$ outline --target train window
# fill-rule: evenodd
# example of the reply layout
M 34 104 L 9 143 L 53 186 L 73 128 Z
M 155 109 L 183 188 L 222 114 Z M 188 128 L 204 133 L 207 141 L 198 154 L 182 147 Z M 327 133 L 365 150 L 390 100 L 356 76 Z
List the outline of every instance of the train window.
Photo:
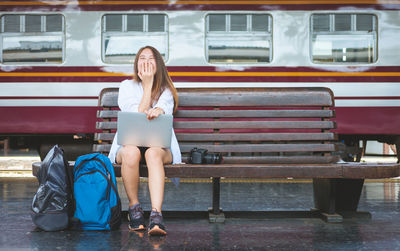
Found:
M 209 14 L 206 18 L 207 27 L 206 40 L 206 53 L 208 62 L 213 63 L 268 63 L 271 61 L 272 41 L 272 27 L 271 16 L 266 14 Z
M 41 29 L 42 17 L 38 15 L 26 15 L 25 18 L 26 19 L 25 32 L 41 32 Z
M 330 21 L 329 19 L 329 15 L 319 15 L 315 14 L 317 15 L 313 15 L 313 20 L 312 18 L 313 24 L 313 31 L 316 32 L 320 32 L 329 31 L 329 25 Z
M 377 19 L 375 15 L 369 14 L 315 14 L 311 16 L 311 49 L 312 59 L 314 63 L 374 63 L 377 59 Z
M 231 15 L 231 31 L 246 31 L 247 29 L 247 16 L 245 15 Z
M 335 24 L 335 31 L 351 31 L 351 15 L 349 14 L 339 14 L 334 16 Z
M 1 43 L 0 55 L 2 63 L 62 63 L 64 58 L 64 42 L 65 38 L 63 25 L 64 21 L 64 17 L 60 14 L 42 15 L 36 15 L 32 14 L 26 15 L 21 15 L 7 14 L 0 17 L 1 26 L 0 35 L 0 45 Z
M 261 31 L 268 32 L 269 30 L 269 16 L 267 15 L 252 15 L 252 30 L 254 31 L 258 31 L 263 32 Z
M 360 14 L 358 16 L 357 14 L 356 25 L 356 29 L 360 31 L 373 31 L 374 24 L 374 20 L 375 16 L 372 15 Z
M 209 24 L 209 32 L 218 31 L 225 31 L 226 25 L 226 15 L 214 14 L 208 16 Z
M 154 15 L 150 15 L 150 18 L 148 18 L 148 31 L 151 32 L 164 32 L 165 30 L 165 15 L 155 14 Z
M 46 18 L 46 31 L 49 32 L 62 32 L 63 30 L 63 24 L 62 26 L 63 20 L 63 16 L 61 15 L 47 15 Z
M 105 63 L 118 64 L 122 64 L 133 63 L 135 55 L 140 48 L 147 45 L 151 45 L 158 49 L 164 58 L 167 59 L 168 53 L 168 37 L 167 24 L 168 20 L 166 14 L 107 14 L 103 16 L 103 21 L 102 44 L 103 42 L 102 58 Z
M 122 31 L 122 15 L 107 15 L 107 21 L 105 22 L 106 28 L 106 30 L 110 32 L 115 31 Z
M 143 32 L 144 28 L 144 24 L 143 15 L 127 15 L 127 31 L 134 31 Z
M 4 15 L 3 17 L 2 15 L 1 21 L 3 25 L 2 26 L 2 31 L 5 32 L 20 32 L 21 27 L 20 26 L 20 15 Z

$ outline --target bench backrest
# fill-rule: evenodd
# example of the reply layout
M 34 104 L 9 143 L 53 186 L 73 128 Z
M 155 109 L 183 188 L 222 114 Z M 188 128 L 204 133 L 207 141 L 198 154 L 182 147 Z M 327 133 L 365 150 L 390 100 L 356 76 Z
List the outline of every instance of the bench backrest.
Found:
M 191 149 L 195 147 L 204 148 L 211 152 L 223 153 L 225 163 L 330 163 L 338 161 L 339 157 L 335 155 L 337 135 L 332 131 L 336 126 L 335 122 L 330 120 L 335 116 L 334 109 L 334 98 L 331 90 L 327 88 L 184 88 L 178 89 L 179 99 L 179 107 L 174 117 L 174 127 L 182 153 L 183 161 L 187 163 L 187 159 Z M 94 151 L 107 154 L 110 149 L 117 125 L 118 100 L 118 88 L 106 88 L 101 93 L 99 99 L 98 121 L 96 127 L 99 131 L 95 136 Z

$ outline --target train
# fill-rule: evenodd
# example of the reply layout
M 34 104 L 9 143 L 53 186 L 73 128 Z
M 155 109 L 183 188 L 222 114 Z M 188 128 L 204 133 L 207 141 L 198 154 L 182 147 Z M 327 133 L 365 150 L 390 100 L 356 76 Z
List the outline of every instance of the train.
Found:
M 154 46 L 162 53 L 172 80 L 177 88 L 206 87 L 329 87 L 335 95 L 337 131 L 339 139 L 347 149 L 361 149 L 365 140 L 375 140 L 400 146 L 400 0 L 316 0 L 222 1 L 216 0 L 154 1 L 94 1 L 72 0 L 59 1 L 18 0 L 0 2 L 0 137 L 9 139 L 11 147 L 24 147 L 38 149 L 42 157 L 52 144 L 60 144 L 77 153 L 90 151 L 95 129 L 98 94 L 105 87 L 117 87 L 125 79 L 132 77 L 134 57 L 139 48 L 146 45 Z

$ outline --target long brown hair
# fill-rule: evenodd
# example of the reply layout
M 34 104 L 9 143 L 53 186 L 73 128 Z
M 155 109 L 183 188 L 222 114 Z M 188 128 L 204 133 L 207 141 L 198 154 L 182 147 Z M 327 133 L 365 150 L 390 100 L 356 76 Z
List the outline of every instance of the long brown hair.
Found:
M 151 96 L 152 103 L 158 100 L 162 92 L 167 88 L 171 91 L 174 99 L 174 107 L 173 111 L 175 114 L 178 104 L 178 96 L 176 88 L 175 88 L 166 68 L 164 61 L 161 55 L 158 50 L 151 46 L 145 46 L 140 49 L 136 55 L 134 63 L 134 80 L 139 83 L 141 80 L 138 74 L 138 61 L 140 55 L 144 49 L 150 49 L 152 52 L 156 62 L 156 73 L 155 73 L 152 87 Z

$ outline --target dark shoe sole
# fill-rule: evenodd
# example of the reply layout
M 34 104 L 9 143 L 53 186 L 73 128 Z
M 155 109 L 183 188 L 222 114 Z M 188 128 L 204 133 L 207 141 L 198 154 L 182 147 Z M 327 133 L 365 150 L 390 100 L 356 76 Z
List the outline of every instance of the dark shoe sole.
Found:
M 134 228 L 130 228 L 132 227 L 128 225 L 129 230 L 132 231 L 142 231 L 146 230 L 145 226 L 143 225 L 138 226 L 140 227 Z
M 159 236 L 166 235 L 167 233 L 166 231 L 158 227 L 160 226 L 156 225 L 153 228 L 148 231 L 148 235 L 155 236 Z

